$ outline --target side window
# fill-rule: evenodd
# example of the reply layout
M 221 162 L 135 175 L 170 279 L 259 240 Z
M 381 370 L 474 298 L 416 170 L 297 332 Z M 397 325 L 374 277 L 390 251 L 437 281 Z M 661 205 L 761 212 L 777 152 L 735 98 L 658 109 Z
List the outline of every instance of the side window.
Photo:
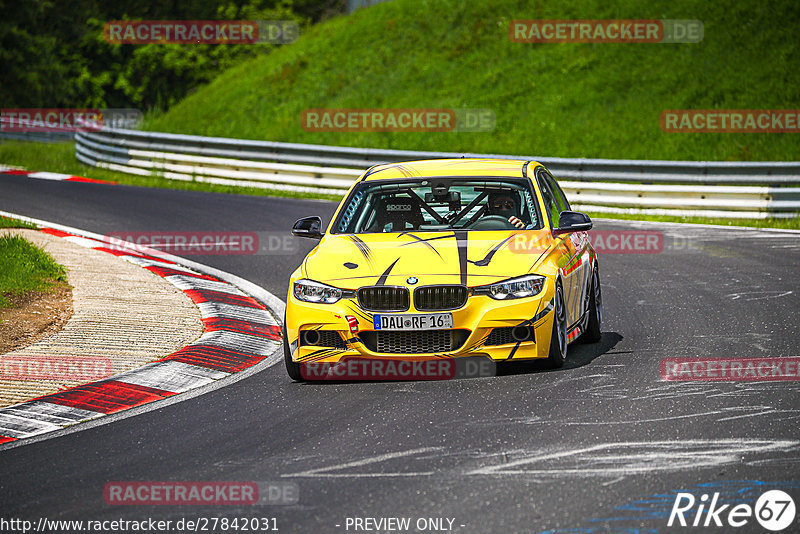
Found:
M 542 173 L 542 175 L 548 184 L 549 185 L 560 211 L 566 211 L 571 210 L 569 203 L 563 191 L 555 180 L 552 176 L 546 173 Z
M 560 210 L 554 196 L 545 180 L 543 179 L 545 175 L 543 173 L 538 175 L 538 179 L 537 179 L 545 206 L 545 210 L 547 211 L 552 227 L 556 228 L 558 225 Z

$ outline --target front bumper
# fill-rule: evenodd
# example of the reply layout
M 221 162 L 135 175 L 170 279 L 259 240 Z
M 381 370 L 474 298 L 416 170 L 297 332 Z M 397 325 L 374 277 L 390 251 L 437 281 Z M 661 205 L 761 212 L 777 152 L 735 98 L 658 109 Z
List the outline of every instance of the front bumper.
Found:
M 552 330 L 554 289 L 553 281 L 548 279 L 541 293 L 536 296 L 505 301 L 493 299 L 483 295 L 471 295 L 464 306 L 450 312 L 453 316 L 453 330 L 461 331 L 458 347 L 454 350 L 438 352 L 376 352 L 374 343 L 365 342 L 374 330 L 373 313 L 360 307 L 356 299 L 343 299 L 333 304 L 309 303 L 297 300 L 291 292 L 288 296 L 286 311 L 286 331 L 293 362 L 333 363 L 350 357 L 386 359 L 423 360 L 443 357 L 448 358 L 483 356 L 498 361 L 544 358 L 548 355 Z M 506 327 L 529 326 L 533 331 L 533 339 L 520 342 L 506 339 L 509 343 L 497 344 L 488 344 L 497 341 L 497 336 L 490 338 L 492 330 Z M 341 342 L 311 345 L 300 342 L 300 334 L 306 330 L 335 331 L 341 338 Z M 348 317 L 356 319 L 358 332 L 352 332 Z M 413 305 L 405 314 L 438 313 L 416 310 Z M 336 339 L 327 334 L 324 339 Z

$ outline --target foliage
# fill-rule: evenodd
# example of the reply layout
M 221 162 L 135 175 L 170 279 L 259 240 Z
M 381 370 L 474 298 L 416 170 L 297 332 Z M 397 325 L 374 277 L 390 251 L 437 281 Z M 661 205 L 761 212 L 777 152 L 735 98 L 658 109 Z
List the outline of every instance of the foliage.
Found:
M 50 108 L 137 108 L 142 110 L 165 109 L 226 69 L 244 59 L 269 54 L 276 45 L 174 44 L 114 45 L 104 41 L 103 29 L 106 22 L 114 20 L 295 20 L 303 27 L 342 9 L 343 0 L 316 2 L 309 0 L 192 0 L 184 2 L 165 2 L 158 0 L 123 0 L 112 2 L 97 0 L 74 0 L 66 3 L 53 0 L 0 0 L 0 71 L 4 75 L 0 87 L 0 102 L 3 108 L 45 107 Z

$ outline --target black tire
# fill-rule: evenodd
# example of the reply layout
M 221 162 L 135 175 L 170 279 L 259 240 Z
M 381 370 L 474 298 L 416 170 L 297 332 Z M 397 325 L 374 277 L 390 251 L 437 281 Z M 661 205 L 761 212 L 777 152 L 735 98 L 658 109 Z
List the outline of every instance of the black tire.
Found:
M 551 335 L 550 348 L 548 358 L 548 365 L 552 368 L 561 368 L 565 363 L 567 356 L 566 308 L 565 307 L 562 287 L 560 282 L 556 282 L 556 289 L 554 299 L 554 312 L 553 329 Z
M 283 347 L 285 364 L 288 375 L 295 381 L 304 381 L 300 368 L 300 364 L 292 360 L 291 355 L 286 328 L 285 325 L 286 319 L 284 316 L 284 324 L 282 328 Z
M 601 341 L 602 316 L 603 312 L 602 303 L 602 296 L 598 270 L 596 266 L 592 278 L 592 283 L 590 289 L 588 313 L 589 317 L 587 324 L 586 329 L 580 338 L 580 343 L 595 343 Z

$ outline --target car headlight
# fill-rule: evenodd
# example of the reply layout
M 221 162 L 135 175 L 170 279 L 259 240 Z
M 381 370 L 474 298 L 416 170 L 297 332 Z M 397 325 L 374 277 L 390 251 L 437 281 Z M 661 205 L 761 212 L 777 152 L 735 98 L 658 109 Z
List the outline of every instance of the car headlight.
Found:
M 488 285 L 476 287 L 473 292 L 477 295 L 486 295 L 497 300 L 507 300 L 534 296 L 542 291 L 546 277 L 539 275 L 527 275 L 520 277 L 514 278 Z
M 338 288 L 307 279 L 302 279 L 294 282 L 293 293 L 298 300 L 306 302 L 331 304 L 337 302 L 345 295 L 345 291 Z

